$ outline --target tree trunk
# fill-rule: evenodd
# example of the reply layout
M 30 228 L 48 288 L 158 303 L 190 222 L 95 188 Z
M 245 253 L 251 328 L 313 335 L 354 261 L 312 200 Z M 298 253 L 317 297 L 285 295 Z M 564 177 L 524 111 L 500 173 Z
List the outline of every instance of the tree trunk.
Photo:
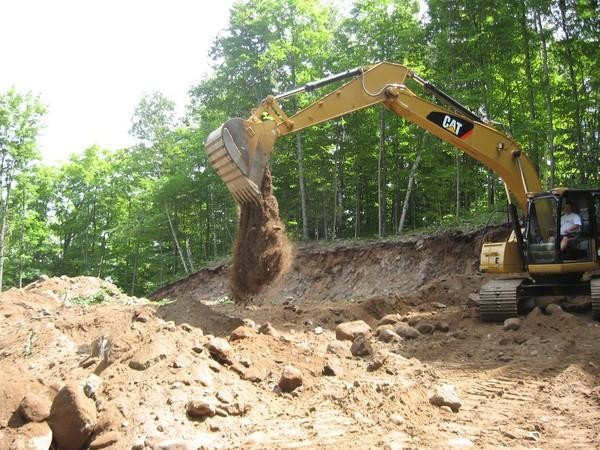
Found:
M 542 24 L 540 12 L 536 10 L 535 14 L 542 45 L 543 75 L 544 94 L 548 118 L 548 137 L 549 151 L 550 173 L 550 183 L 551 187 L 554 187 L 556 183 L 555 178 L 555 163 L 554 156 L 555 152 L 554 141 L 553 118 L 553 109 L 551 99 L 551 89 L 549 75 L 548 59 L 546 37 Z
M 300 192 L 300 197 L 302 221 L 302 237 L 304 241 L 308 241 L 309 237 L 308 215 L 307 210 L 306 193 L 304 167 L 303 144 L 301 133 L 296 134 L 296 144 L 298 167 L 298 173 Z
M 422 151 L 421 144 L 417 150 L 417 154 L 409 175 L 409 179 L 407 189 L 402 208 L 401 214 L 397 231 L 397 234 L 402 234 L 406 217 L 414 184 L 416 174 L 421 157 Z
M 379 146 L 378 169 L 378 234 L 381 239 L 385 236 L 386 201 L 386 168 L 387 163 L 385 151 L 385 112 L 382 107 L 380 110 L 380 137 Z
M 168 209 L 166 201 L 164 203 L 165 212 L 167 216 L 169 225 L 176 248 L 186 274 L 190 273 L 187 266 L 186 261 L 179 243 L 176 232 L 173 225 Z

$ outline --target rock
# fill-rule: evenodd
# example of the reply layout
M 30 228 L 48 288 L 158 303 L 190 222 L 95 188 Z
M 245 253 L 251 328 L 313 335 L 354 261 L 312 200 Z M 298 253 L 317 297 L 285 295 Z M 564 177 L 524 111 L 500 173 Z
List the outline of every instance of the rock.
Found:
M 144 345 L 135 353 L 129 363 L 129 367 L 133 369 L 142 371 L 145 370 L 151 366 L 164 359 L 172 352 L 171 345 L 163 339 L 157 339 Z
M 474 447 L 474 443 L 470 440 L 466 438 L 454 438 L 449 440 L 447 444 L 449 448 L 469 448 Z
M 212 387 L 214 383 L 214 378 L 210 370 L 202 366 L 198 366 L 200 367 L 195 367 L 192 371 L 192 380 L 198 382 L 204 386 L 209 388 L 213 388 Z
M 277 336 L 278 334 L 274 327 L 268 322 L 266 322 L 258 328 L 258 333 L 273 336 Z
M 100 336 L 93 341 L 91 345 L 91 357 L 99 358 L 101 360 L 106 359 L 112 347 L 112 341 L 110 337 L 102 335 L 104 336 Z
M 213 402 L 206 399 L 201 399 L 199 400 L 193 400 L 188 402 L 186 406 L 186 412 L 190 417 L 195 418 L 199 418 L 212 417 L 216 415 L 216 406 Z
M 222 403 L 228 404 L 233 403 L 234 399 L 233 395 L 230 391 L 224 390 L 219 390 L 216 394 L 216 398 Z
M 316 328 L 315 326 L 314 333 L 317 335 L 321 335 L 323 332 L 323 328 L 319 326 L 317 326 Z
M 448 323 L 446 322 L 442 321 L 440 322 L 436 322 L 435 327 L 436 330 L 443 332 L 448 332 L 450 328 Z
M 24 420 L 30 422 L 41 422 L 47 419 L 50 413 L 51 402 L 45 398 L 29 392 L 22 399 L 19 406 L 19 411 Z
M 442 384 L 436 388 L 435 393 L 431 396 L 429 400 L 431 404 L 438 407 L 442 406 L 446 406 L 451 407 L 452 411 L 456 412 L 461 408 L 462 403 L 455 390 L 454 386 L 450 384 Z
M 207 350 L 208 350 L 210 355 L 221 364 L 230 365 L 233 363 L 231 355 L 231 347 L 228 342 L 221 338 L 213 337 L 206 345 Z
M 519 329 L 521 325 L 521 320 L 518 318 L 509 318 L 504 321 L 504 330 L 511 330 L 515 331 Z
M 88 397 L 95 400 L 96 399 L 96 395 L 99 390 L 102 383 L 102 378 L 93 373 L 89 375 L 84 384 L 83 389 L 84 394 Z
M 365 322 L 361 320 L 350 322 L 341 323 L 337 326 L 335 330 L 336 334 L 336 339 L 341 340 L 348 340 L 353 341 L 359 335 L 369 335 L 371 332 L 371 327 Z
M 290 365 L 284 367 L 281 377 L 278 384 L 282 392 L 291 392 L 303 384 L 302 373 L 300 370 Z
M 371 345 L 368 339 L 362 334 L 358 334 L 353 341 L 351 346 L 350 351 L 353 356 L 367 356 L 372 354 L 373 350 Z
M 101 434 L 93 439 L 93 440 L 89 445 L 89 450 L 96 450 L 104 448 L 119 442 L 120 437 L 118 433 L 112 431 Z
M 250 404 L 243 401 L 236 401 L 235 403 L 229 404 L 222 406 L 226 413 L 231 416 L 242 416 L 249 412 L 251 408 Z
M 417 329 L 419 333 L 424 335 L 427 334 L 432 334 L 435 328 L 434 325 L 427 323 L 421 323 L 417 325 Z
M 260 369 L 253 367 L 252 367 L 242 372 L 241 379 L 246 380 L 254 383 L 258 383 L 264 380 L 264 375 Z
M 367 371 L 371 372 L 376 370 L 383 366 L 389 355 L 389 351 L 385 349 L 381 349 L 376 352 L 367 366 Z
M 246 339 L 250 337 L 254 334 L 254 330 L 253 329 L 246 326 L 242 326 L 238 327 L 232 331 L 229 337 L 229 342 L 239 340 Z
M 387 328 L 383 328 L 378 332 L 377 336 L 380 341 L 388 343 L 388 342 L 399 341 L 403 339 L 396 333 L 396 332 L 391 329 Z
M 94 401 L 86 397 L 83 392 L 77 384 L 71 383 L 63 387 L 56 396 L 52 404 L 48 421 L 56 441 L 62 450 L 79 450 L 89 438 L 94 428 L 96 420 L 96 411 Z
M 477 293 L 471 293 L 468 295 L 467 306 L 472 307 L 479 307 L 480 305 L 480 295 Z
M 444 406 L 440 406 L 439 409 L 444 412 L 446 412 L 452 414 L 453 412 L 451 408 L 449 406 L 443 405 Z
M 46 422 L 37 423 L 33 422 L 20 427 L 17 430 L 17 435 L 14 439 L 9 447 L 3 447 L 8 444 L 7 442 L 1 443 L 0 448 L 9 448 L 12 450 L 47 450 L 51 447 L 53 435 L 50 428 Z
M 433 308 L 438 309 L 445 309 L 447 306 L 445 304 L 438 302 L 432 302 L 431 305 Z
M 133 317 L 133 321 L 136 322 L 140 322 L 145 323 L 151 320 L 154 315 L 154 311 L 153 310 L 148 308 L 143 308 L 145 309 L 139 309 L 135 311 L 134 312 Z
M 420 336 L 420 335 L 419 331 L 415 328 L 405 323 L 401 322 L 400 322 L 395 330 L 396 333 L 406 339 L 414 339 Z
M 548 314 L 552 315 L 562 313 L 563 311 L 562 307 L 560 305 L 553 303 L 550 304 L 545 307 L 545 312 Z
M 402 317 L 398 314 L 387 314 L 379 320 L 378 325 L 379 326 L 389 324 L 389 325 L 393 325 L 400 321 Z
M 268 448 L 269 446 L 267 445 L 269 440 L 267 435 L 263 432 L 257 431 L 247 436 L 245 440 L 241 444 L 241 448 L 253 447 Z
M 343 372 L 343 371 L 337 360 L 333 359 L 328 359 L 325 363 L 323 368 L 322 370 L 322 374 L 326 376 L 340 376 Z
M 173 368 L 185 368 L 189 367 L 192 363 L 192 361 L 185 355 L 181 354 L 177 356 L 172 364 Z
M 526 342 L 527 340 L 527 338 L 523 336 L 515 336 L 513 339 L 513 340 L 516 344 L 520 345 Z
M 340 357 L 350 357 L 351 355 L 349 349 L 349 347 L 345 344 L 339 341 L 334 341 L 330 343 L 329 343 L 326 349 L 326 352 L 332 354 L 336 355 Z
M 394 424 L 400 426 L 398 425 L 402 425 L 405 421 L 404 417 L 402 415 L 396 414 L 392 414 L 390 417 L 390 421 Z

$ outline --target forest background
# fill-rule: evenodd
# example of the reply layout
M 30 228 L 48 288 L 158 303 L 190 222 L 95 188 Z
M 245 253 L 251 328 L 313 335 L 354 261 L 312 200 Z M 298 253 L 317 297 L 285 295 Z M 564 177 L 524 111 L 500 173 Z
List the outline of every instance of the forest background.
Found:
M 183 117 L 177 117 L 174 103 L 159 92 L 143 97 L 133 113 L 131 132 L 138 144 L 128 148 L 112 149 L 89 147 L 60 165 L 43 165 L 35 145 L 45 112 L 43 99 L 14 88 L 0 94 L 0 287 L 22 286 L 42 275 L 88 275 L 110 279 L 128 293 L 140 296 L 230 254 L 237 222 L 236 207 L 225 186 L 208 165 L 203 145 L 207 135 L 230 117 L 243 117 L 268 94 L 278 93 L 337 72 L 385 60 L 404 64 L 516 139 L 536 165 L 545 188 L 562 185 L 583 187 L 600 186 L 600 10 L 597 0 L 427 0 L 427 16 L 420 15 L 418 2 L 409 0 L 357 0 L 350 3 L 313 0 L 239 0 L 232 7 L 228 26 L 214 41 L 209 55 L 214 65 L 212 75 L 189 89 L 189 104 Z M 505 219 L 506 199 L 502 182 L 481 164 L 379 106 L 339 118 L 278 141 L 270 160 L 281 216 L 290 237 L 298 241 L 388 237 L 416 230 L 481 224 Z M 289 115 L 329 90 L 325 89 L 282 102 Z M 427 97 L 418 87 L 410 86 L 420 95 Z

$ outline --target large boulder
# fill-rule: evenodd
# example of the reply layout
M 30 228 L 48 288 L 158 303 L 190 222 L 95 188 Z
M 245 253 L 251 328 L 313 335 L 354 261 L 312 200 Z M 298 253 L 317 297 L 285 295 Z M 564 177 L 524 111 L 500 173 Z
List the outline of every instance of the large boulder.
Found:
M 56 396 L 52 404 L 48 421 L 53 433 L 54 438 L 62 450 L 78 450 L 86 443 L 94 429 L 97 418 L 95 404 L 93 400 L 85 396 L 81 387 L 74 382 L 63 387 Z
M 340 324 L 335 328 L 336 334 L 336 339 L 341 340 L 346 340 L 353 341 L 358 335 L 362 335 L 366 336 L 371 334 L 371 327 L 365 322 L 361 320 L 357 320 L 359 321 L 345 322 Z

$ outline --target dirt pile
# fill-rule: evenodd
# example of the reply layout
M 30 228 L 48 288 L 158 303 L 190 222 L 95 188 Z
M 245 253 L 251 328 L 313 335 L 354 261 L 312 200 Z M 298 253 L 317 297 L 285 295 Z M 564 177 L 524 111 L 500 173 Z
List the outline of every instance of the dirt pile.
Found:
M 218 266 L 175 284 L 160 303 L 114 295 L 101 302 L 64 300 L 64 289 L 68 286 L 73 299 L 95 299 L 91 286 L 105 286 L 103 281 L 83 277 L 40 280 L 25 289 L 0 293 L 0 449 L 22 448 L 34 438 L 55 450 L 71 448 L 69 442 L 84 442 L 83 448 L 97 449 L 252 448 L 594 448 L 600 440 L 600 348 L 600 327 L 587 312 L 573 315 L 556 305 L 542 305 L 509 326 L 479 322 L 476 294 L 484 278 L 474 270 L 476 235 L 446 234 L 439 236 L 407 238 L 395 243 L 337 244 L 326 248 L 313 245 L 300 249 L 302 266 L 295 265 L 280 281 L 264 291 L 261 304 L 237 304 L 224 297 L 228 279 L 227 266 Z
M 250 300 L 264 288 L 278 279 L 289 268 L 291 260 L 291 247 L 285 234 L 284 226 L 279 217 L 278 203 L 272 191 L 272 179 L 270 170 L 267 166 L 263 179 L 261 189 L 262 198 L 255 204 L 251 202 L 245 203 L 240 206 L 240 216 L 234 245 L 231 272 L 231 291 L 234 301 L 243 302 Z

